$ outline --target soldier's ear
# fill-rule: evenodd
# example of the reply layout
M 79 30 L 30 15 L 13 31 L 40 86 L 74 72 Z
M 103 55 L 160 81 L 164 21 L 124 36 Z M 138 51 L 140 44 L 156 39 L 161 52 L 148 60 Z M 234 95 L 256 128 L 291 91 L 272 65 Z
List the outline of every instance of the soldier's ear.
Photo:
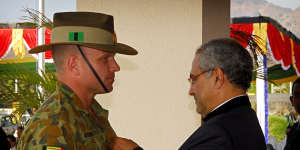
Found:
M 66 70 L 72 74 L 74 76 L 79 76 L 80 74 L 80 67 L 79 60 L 77 56 L 71 56 L 67 57 L 65 64 L 66 66 Z

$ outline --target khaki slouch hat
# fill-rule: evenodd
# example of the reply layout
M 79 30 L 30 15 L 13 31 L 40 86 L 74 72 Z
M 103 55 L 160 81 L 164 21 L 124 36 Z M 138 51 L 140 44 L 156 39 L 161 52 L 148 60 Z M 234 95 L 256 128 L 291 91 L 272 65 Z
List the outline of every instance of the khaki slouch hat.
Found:
M 113 16 L 100 13 L 92 12 L 62 12 L 60 13 L 55 13 L 53 19 L 53 28 L 51 32 L 51 43 L 38 46 L 29 50 L 29 53 L 37 53 L 42 52 L 53 49 L 53 45 L 68 45 L 68 44 L 85 46 L 88 47 L 104 51 L 112 52 L 129 55 L 135 55 L 138 53 L 137 50 L 125 44 L 117 43 L 116 35 L 114 29 L 114 23 Z

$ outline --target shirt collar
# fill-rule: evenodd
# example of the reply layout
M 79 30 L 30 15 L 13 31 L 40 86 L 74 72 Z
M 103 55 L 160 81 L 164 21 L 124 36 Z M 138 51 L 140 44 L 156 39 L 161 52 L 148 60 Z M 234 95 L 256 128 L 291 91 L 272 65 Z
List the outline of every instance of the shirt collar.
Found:
M 237 97 L 246 96 L 246 94 L 242 94 L 237 96 L 236 96 L 229 99 L 220 104 L 212 110 L 212 112 L 216 110 L 217 109 L 231 100 L 237 98 Z
M 233 109 L 244 106 L 249 107 L 251 108 L 251 104 L 247 95 L 240 95 L 235 97 L 234 97 L 230 99 L 223 104 L 221 104 L 218 108 L 211 112 L 206 116 L 203 119 L 204 123 L 205 122 L 212 118 L 216 116 L 227 112 L 232 110 Z
M 85 108 L 79 97 L 75 94 L 71 88 L 64 84 L 60 82 L 57 82 L 57 92 L 61 93 L 68 97 L 71 101 L 68 103 L 71 103 L 75 105 L 79 110 L 84 112 L 88 114 L 90 113 L 85 109 Z M 108 111 L 106 109 L 102 108 L 100 104 L 94 99 L 93 99 L 90 105 L 90 106 L 92 110 L 95 114 L 97 117 L 102 116 L 106 118 L 108 118 Z

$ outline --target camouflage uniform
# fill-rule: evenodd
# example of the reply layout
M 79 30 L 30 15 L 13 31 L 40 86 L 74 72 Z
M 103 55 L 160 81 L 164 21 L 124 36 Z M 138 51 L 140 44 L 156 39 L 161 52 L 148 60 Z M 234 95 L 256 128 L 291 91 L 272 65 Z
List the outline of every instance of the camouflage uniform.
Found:
M 18 144 L 18 150 L 48 150 L 46 149 L 56 150 L 107 150 L 111 139 L 116 136 L 108 121 L 108 110 L 103 109 L 94 99 L 91 104 L 91 108 L 97 117 L 95 120 L 84 107 L 79 99 L 71 89 L 65 85 L 59 83 L 56 92 L 46 101 L 42 105 L 29 122 L 24 131 Z

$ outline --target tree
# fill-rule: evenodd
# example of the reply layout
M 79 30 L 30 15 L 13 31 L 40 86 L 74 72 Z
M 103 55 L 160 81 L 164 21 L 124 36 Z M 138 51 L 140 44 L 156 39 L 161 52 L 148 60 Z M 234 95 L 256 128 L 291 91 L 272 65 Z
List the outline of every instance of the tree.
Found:
M 19 64 L 8 64 L 10 69 L 0 74 L 0 104 L 4 105 L 9 106 L 14 102 L 19 102 L 19 106 L 17 108 L 15 112 L 20 115 L 24 113 L 27 110 L 33 108 L 39 108 L 40 104 L 52 93 L 55 91 L 57 78 L 54 72 L 49 72 L 47 73 L 43 72 L 41 77 L 36 71 L 33 71 Z M 40 86 L 43 90 L 42 94 L 36 87 Z
M 21 115 L 27 110 L 31 110 L 33 108 L 39 108 L 40 104 L 53 92 L 55 91 L 57 78 L 54 72 L 50 72 L 47 70 L 40 75 L 33 68 L 25 67 L 21 64 L 7 64 L 5 71 L 0 71 L 0 79 L 1 77 L 0 86 L 0 105 L 5 106 L 11 106 L 13 102 L 18 102 L 18 106 L 19 105 L 14 113 Z M 28 15 L 22 17 L 26 22 L 22 24 L 25 26 L 29 26 L 33 28 L 40 28 L 45 27 L 51 29 L 53 25 L 52 21 L 44 15 L 40 18 L 39 17 L 41 13 L 37 10 L 25 8 L 23 11 Z M 37 86 L 44 90 L 42 94 L 38 89 L 37 91 Z M 43 20 L 41 25 L 38 24 L 39 20 Z

